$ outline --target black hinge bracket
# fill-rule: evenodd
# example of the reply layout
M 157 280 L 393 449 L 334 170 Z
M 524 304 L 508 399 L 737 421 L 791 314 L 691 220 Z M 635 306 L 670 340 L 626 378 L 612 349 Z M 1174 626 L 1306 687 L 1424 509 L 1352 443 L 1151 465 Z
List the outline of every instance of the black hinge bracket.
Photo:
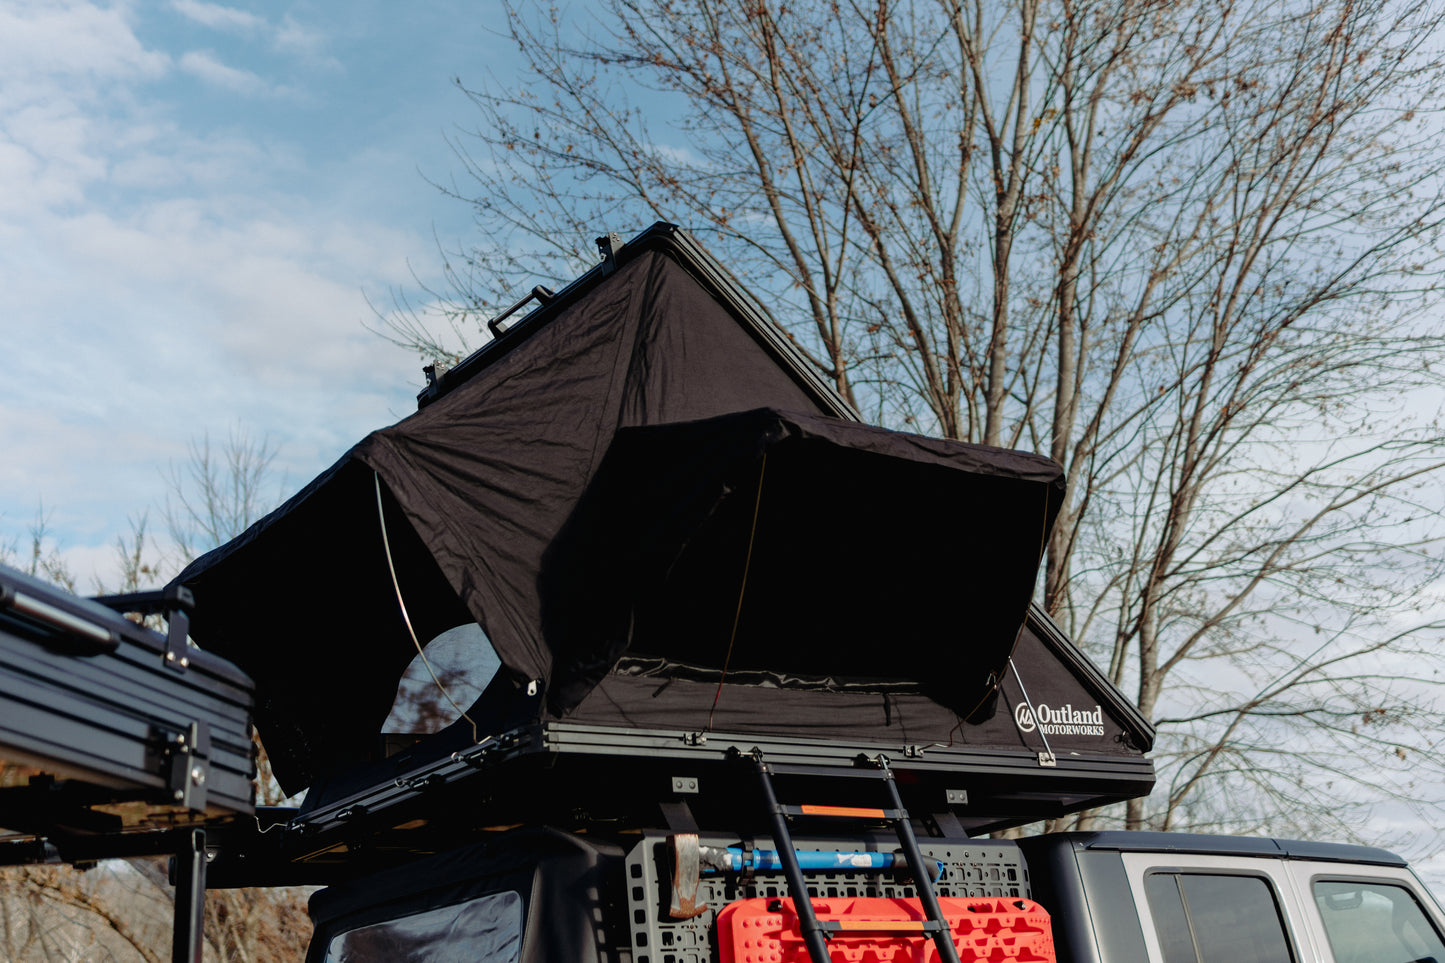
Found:
M 165 665 L 182 673 L 189 668 L 189 618 L 195 606 L 194 596 L 188 588 L 182 585 L 173 585 L 164 590 L 164 612 L 168 625 L 166 640 Z
M 209 778 L 209 760 L 211 745 L 209 726 L 205 721 L 191 722 L 186 732 L 171 734 L 165 744 L 166 776 L 172 803 L 194 811 L 204 811 L 207 803 L 207 785 Z

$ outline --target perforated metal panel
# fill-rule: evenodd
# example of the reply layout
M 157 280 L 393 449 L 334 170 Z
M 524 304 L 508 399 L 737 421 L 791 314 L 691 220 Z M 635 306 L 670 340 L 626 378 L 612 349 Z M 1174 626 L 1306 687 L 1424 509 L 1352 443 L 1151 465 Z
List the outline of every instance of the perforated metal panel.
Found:
M 666 835 L 648 835 L 627 854 L 627 901 L 634 963 L 711 963 L 715 914 L 732 901 L 757 897 L 786 897 L 791 895 L 782 873 L 760 873 L 748 880 L 736 873 L 702 876 L 697 892 L 697 903 L 708 907 L 702 915 L 688 920 L 674 920 L 669 915 L 671 876 Z M 918 843 L 923 856 L 943 863 L 944 872 L 935 889 L 940 897 L 1030 897 L 1026 867 L 1018 849 L 1012 842 L 921 838 Z M 861 897 L 914 897 L 917 891 L 904 870 L 808 872 L 809 895 L 814 898 Z M 796 849 L 804 850 L 892 852 L 898 843 L 891 835 L 841 838 L 795 837 Z M 723 847 L 739 845 L 738 839 L 703 835 L 702 845 Z M 769 838 L 754 838 L 754 849 L 774 848 Z

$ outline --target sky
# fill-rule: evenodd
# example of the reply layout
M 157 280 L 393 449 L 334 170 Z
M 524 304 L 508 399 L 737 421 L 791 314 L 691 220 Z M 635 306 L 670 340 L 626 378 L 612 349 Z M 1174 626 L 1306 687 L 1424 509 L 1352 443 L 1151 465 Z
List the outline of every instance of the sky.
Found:
M 274 445 L 273 502 L 292 494 L 368 432 L 413 412 L 423 360 L 373 333 L 374 310 L 439 273 L 438 241 L 451 246 L 471 231 L 469 211 L 433 186 L 461 173 L 450 139 L 478 119 L 452 80 L 508 82 L 517 54 L 495 31 L 502 20 L 497 0 L 437 0 L 403 5 L 374 0 L 218 3 L 189 0 L 101 3 L 54 0 L 0 0 L 0 546 L 22 547 L 38 516 L 84 592 L 116 578 L 114 542 L 142 512 L 157 533 L 171 466 L 184 465 L 194 444 L 241 432 Z M 1433 838 L 1412 813 L 1386 813 L 1408 839 Z M 1420 866 L 1437 892 L 1445 892 L 1445 853 Z
M 157 532 L 169 466 L 185 465 L 191 444 L 243 432 L 276 448 L 273 476 L 277 498 L 296 490 L 364 435 L 414 411 L 422 360 L 373 333 L 373 305 L 390 306 L 394 292 L 434 278 L 441 260 L 437 246 L 467 236 L 469 211 L 433 186 L 460 172 L 450 141 L 475 119 L 452 78 L 474 83 L 505 73 L 512 52 L 495 31 L 502 15 L 494 0 L 386 4 L 374 0 L 224 3 L 166 0 L 145 3 L 0 0 L 0 543 L 22 548 L 38 517 L 85 590 L 113 569 L 114 541 L 143 512 Z

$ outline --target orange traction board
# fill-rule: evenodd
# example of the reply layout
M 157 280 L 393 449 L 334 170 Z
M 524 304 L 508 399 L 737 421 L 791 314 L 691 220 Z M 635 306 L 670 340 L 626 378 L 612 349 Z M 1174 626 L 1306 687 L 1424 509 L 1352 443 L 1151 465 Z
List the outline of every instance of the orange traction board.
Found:
M 837 922 L 840 928 L 829 935 L 829 954 L 834 963 L 937 963 L 939 956 L 932 939 L 922 930 L 926 915 L 916 898 L 857 898 L 813 899 L 813 908 L 819 921 Z M 1055 957 L 1049 915 L 1038 903 L 1020 898 L 939 898 L 940 907 L 950 926 L 961 963 L 1054 963 Z M 722 909 L 717 918 L 720 963 L 808 963 L 809 957 L 791 899 L 755 898 L 733 902 Z

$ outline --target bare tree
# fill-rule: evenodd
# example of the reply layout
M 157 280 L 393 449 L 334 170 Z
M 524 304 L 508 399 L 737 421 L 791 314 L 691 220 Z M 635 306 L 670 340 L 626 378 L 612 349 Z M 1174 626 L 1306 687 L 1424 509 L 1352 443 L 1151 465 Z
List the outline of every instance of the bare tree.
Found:
M 163 862 L 155 860 L 106 860 L 85 871 L 59 866 L 10 867 L 0 870 L 0 956 L 17 961 L 100 959 L 151 961 L 169 958 L 172 892 Z M 96 593 L 129 592 L 152 588 L 196 554 L 236 536 L 274 505 L 268 500 L 275 447 L 237 430 L 220 450 L 214 452 L 207 437 L 191 446 L 191 459 L 182 467 L 171 466 L 165 478 L 170 490 L 164 517 L 181 556 L 162 557 L 149 534 L 147 513 L 131 517 L 129 533 L 115 539 L 116 585 L 97 583 Z M 206 901 L 206 959 L 241 962 L 298 959 L 304 955 L 310 932 L 302 887 L 210 891 Z M 43 507 L 29 527 L 24 552 L 16 538 L 0 545 L 0 561 L 74 592 L 78 582 L 51 533 Z M 272 805 L 286 801 L 257 742 L 256 801 Z M 0 786 L 22 784 L 39 771 L 0 763 Z
M 271 471 L 277 448 L 268 438 L 255 439 L 242 429 L 234 429 L 219 450 L 213 450 L 208 434 L 190 444 L 190 459 L 182 466 L 171 465 L 165 478 L 169 491 L 165 501 L 164 514 L 168 530 L 182 557 L 181 564 L 237 536 L 274 507 L 280 501 L 279 492 L 271 492 Z
M 465 89 L 481 121 L 457 146 L 471 180 L 446 188 L 473 206 L 485 243 L 446 257 L 454 296 L 430 307 L 456 326 L 475 322 L 542 270 L 560 278 L 574 274 L 596 229 L 666 219 L 692 227 L 765 302 L 841 392 L 878 423 L 1048 452 L 1066 468 L 1070 495 L 1045 554 L 1042 600 L 1160 725 L 1161 791 L 1128 809 L 1129 826 L 1287 826 L 1333 814 L 1338 832 L 1353 833 L 1349 812 L 1388 793 L 1416 805 L 1439 804 L 1443 772 L 1406 771 L 1431 741 L 1417 722 L 1437 704 L 1442 449 L 1434 384 L 1445 342 L 1426 320 L 1438 304 L 1443 197 L 1436 169 L 1445 65 L 1428 41 L 1443 19 L 1439 6 L 1416 0 L 1330 0 L 1318 4 L 1133 0 L 883 0 L 802 7 L 769 1 L 613 0 L 581 29 L 558 12 L 510 11 L 508 31 L 528 65 L 527 76 Z
M 48 515 L 42 503 L 37 506 L 36 512 L 23 538 L 25 548 L 21 548 L 21 537 L 17 535 L 0 543 L 0 563 L 13 567 L 31 576 L 60 586 L 71 591 L 75 590 L 77 578 L 65 561 L 50 529 Z

